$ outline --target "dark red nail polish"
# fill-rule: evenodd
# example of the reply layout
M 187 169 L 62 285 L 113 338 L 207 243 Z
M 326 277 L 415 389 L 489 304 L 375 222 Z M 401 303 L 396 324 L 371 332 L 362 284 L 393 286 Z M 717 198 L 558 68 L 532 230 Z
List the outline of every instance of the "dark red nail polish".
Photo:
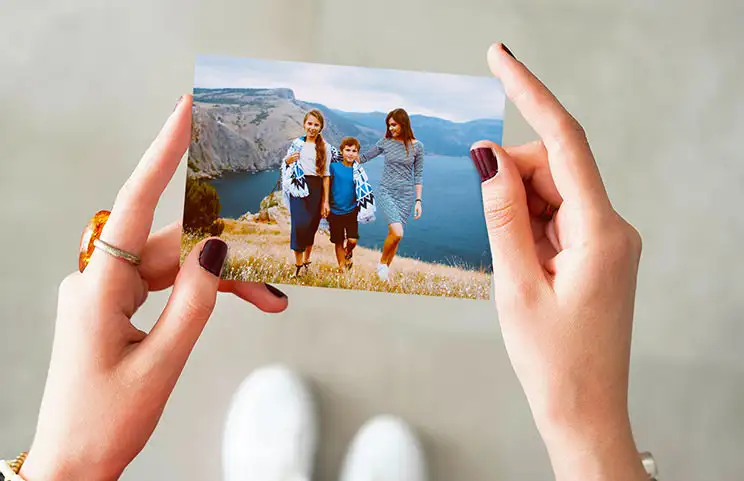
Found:
M 483 147 L 479 148 L 473 149 L 470 152 L 471 158 L 481 178 L 482 182 L 491 178 L 498 173 L 498 164 L 497 159 L 492 150 L 487 147 Z
M 209 239 L 204 245 L 199 257 L 199 262 L 202 267 L 214 275 L 219 277 L 227 254 L 228 248 L 227 244 L 223 241 L 219 239 Z
M 503 50 L 513 58 L 516 60 L 516 58 L 509 48 L 504 44 L 501 44 Z
M 275 296 L 279 298 L 285 298 L 288 296 L 287 295 L 277 288 L 267 283 L 265 283 L 265 287 Z

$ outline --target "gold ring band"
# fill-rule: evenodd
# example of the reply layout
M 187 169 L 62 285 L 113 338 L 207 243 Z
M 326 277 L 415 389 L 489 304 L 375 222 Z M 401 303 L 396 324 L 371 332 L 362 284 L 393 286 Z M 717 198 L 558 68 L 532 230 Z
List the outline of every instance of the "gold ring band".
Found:
M 110 255 L 119 258 L 123 259 L 136 266 L 141 263 L 141 259 L 137 256 L 128 252 L 122 250 L 112 245 L 107 243 L 99 238 L 94 238 L 93 244 L 96 248 L 100 249 Z

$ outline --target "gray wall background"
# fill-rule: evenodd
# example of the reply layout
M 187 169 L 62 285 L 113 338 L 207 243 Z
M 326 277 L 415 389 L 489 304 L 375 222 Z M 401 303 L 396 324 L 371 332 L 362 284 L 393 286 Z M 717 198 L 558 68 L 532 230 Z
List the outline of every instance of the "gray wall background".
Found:
M 376 1 L 306 0 L 126 2 L 108 5 L 90 0 L 9 0 L 0 17 L 0 201 L 2 215 L 0 243 L 0 380 L 0 456 L 11 457 L 30 444 L 51 348 L 58 282 L 75 268 L 79 233 L 91 214 L 110 203 L 181 94 L 191 90 L 194 54 L 209 53 L 480 75 L 488 75 L 484 52 L 492 41 L 503 41 L 546 83 L 585 126 L 615 207 L 644 234 L 644 253 L 640 275 L 632 365 L 631 412 L 639 447 L 655 452 L 665 480 L 738 479 L 744 471 L 744 366 L 742 353 L 744 293 L 740 244 L 744 230 L 744 164 L 740 151 L 744 131 L 743 3 L 734 1 L 587 1 Z M 316 479 L 335 480 L 346 445 L 367 416 L 391 411 L 407 418 L 423 437 L 433 480 L 549 479 L 551 468 L 502 345 L 494 308 L 487 303 L 284 287 L 292 301 L 287 313 L 266 316 L 234 299 L 222 296 L 149 445 L 125 473 L 124 479 L 198 479 L 218 473 L 222 420 L 233 389 L 255 367 L 273 361 L 288 362 L 313 381 L 320 408 L 323 434 Z M 181 216 L 185 162 L 166 192 L 156 214 L 155 228 Z M 506 112 L 505 141 L 514 144 L 534 137 L 511 104 Z M 165 303 L 166 293 L 152 296 L 135 321 L 149 327 Z M 360 319 L 327 318 L 329 304 L 343 311 L 357 304 L 370 308 Z

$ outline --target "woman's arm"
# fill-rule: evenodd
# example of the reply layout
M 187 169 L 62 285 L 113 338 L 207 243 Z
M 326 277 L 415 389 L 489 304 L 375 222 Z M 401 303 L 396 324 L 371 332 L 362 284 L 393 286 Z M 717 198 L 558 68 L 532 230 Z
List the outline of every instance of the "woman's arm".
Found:
M 417 143 L 420 147 L 418 150 L 415 143 L 412 147 L 414 151 L 414 183 L 416 184 L 417 194 L 417 198 L 420 198 L 421 194 L 421 190 L 423 174 L 424 162 L 424 146 L 419 140 Z
M 384 139 L 381 139 L 372 147 L 366 152 L 359 155 L 358 163 L 362 164 L 378 156 L 384 152 L 382 145 Z

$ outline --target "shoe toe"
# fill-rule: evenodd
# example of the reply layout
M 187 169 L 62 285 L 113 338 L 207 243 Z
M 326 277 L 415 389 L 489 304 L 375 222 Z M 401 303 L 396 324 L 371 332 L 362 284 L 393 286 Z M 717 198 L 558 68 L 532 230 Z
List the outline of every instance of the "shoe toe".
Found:
M 419 441 L 411 428 L 402 419 L 389 415 L 383 415 L 372 419 L 363 426 L 353 440 L 343 465 L 341 481 L 369 481 L 377 479 L 383 479 L 387 481 L 426 481 L 426 472 L 423 451 Z
M 284 366 L 277 365 L 257 369 L 242 382 L 234 395 L 226 422 L 223 441 L 223 466 L 226 481 L 283 481 L 287 479 L 310 479 L 317 440 L 317 427 L 311 393 L 299 376 Z

